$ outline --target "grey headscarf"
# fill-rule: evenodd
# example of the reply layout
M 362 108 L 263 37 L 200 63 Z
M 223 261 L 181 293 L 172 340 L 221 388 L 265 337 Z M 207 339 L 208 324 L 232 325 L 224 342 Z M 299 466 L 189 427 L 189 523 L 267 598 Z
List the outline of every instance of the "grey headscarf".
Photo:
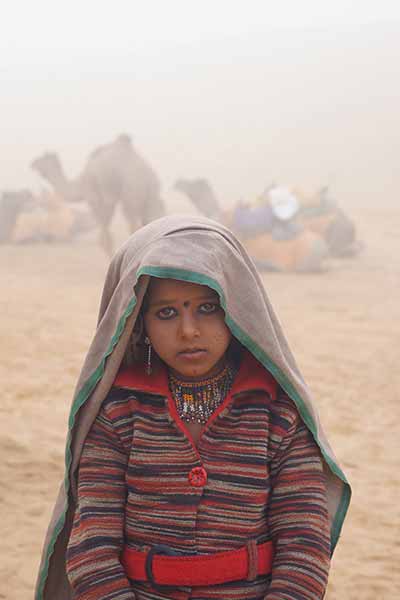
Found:
M 129 238 L 112 259 L 106 278 L 99 314 L 98 326 L 80 375 L 72 404 L 66 450 L 66 471 L 45 541 L 36 591 L 36 600 L 69 600 L 73 597 L 65 572 L 65 554 L 76 504 L 77 469 L 84 441 L 105 397 L 110 389 L 126 352 L 150 277 L 172 278 L 206 285 L 217 291 L 226 315 L 226 322 L 234 336 L 265 366 L 295 403 L 302 418 L 319 445 L 326 469 L 328 484 L 328 505 L 331 522 L 331 540 L 333 549 L 337 542 L 350 499 L 350 488 L 322 429 L 310 392 L 303 379 L 292 355 L 278 320 L 269 301 L 258 273 L 243 247 L 228 229 L 213 221 L 200 217 L 173 216 L 159 219 L 142 228 Z

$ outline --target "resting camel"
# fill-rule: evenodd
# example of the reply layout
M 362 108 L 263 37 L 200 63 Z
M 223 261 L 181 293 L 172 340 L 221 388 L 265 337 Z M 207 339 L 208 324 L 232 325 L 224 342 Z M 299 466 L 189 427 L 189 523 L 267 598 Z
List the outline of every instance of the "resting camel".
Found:
M 17 243 L 48 242 L 65 242 L 70 241 L 75 237 L 94 228 L 94 221 L 91 213 L 86 205 L 72 205 L 67 203 L 54 193 L 44 189 L 40 194 L 34 194 L 28 190 L 11 191 L 3 193 L 0 198 L 0 242 Z
M 120 205 L 131 231 L 165 214 L 165 207 L 160 195 L 160 184 L 157 176 L 151 167 L 136 151 L 128 135 L 121 135 L 112 142 L 100 147 L 90 154 L 85 167 L 81 174 L 75 180 L 68 180 L 64 172 L 59 159 L 55 153 L 46 153 L 32 162 L 32 167 L 53 186 L 54 190 L 64 199 L 69 202 L 87 202 L 100 229 L 100 244 L 110 256 L 113 251 L 113 241 L 110 229 L 112 219 L 117 205 Z
M 1 192 L 0 201 L 0 243 L 3 243 L 12 241 L 12 237 L 15 226 L 17 222 L 18 216 L 22 210 L 32 206 L 34 202 L 33 194 L 29 190 L 23 189 L 22 190 L 8 191 Z
M 324 186 L 315 193 L 310 195 L 304 194 L 301 190 L 293 189 L 293 193 L 298 197 L 300 204 L 300 209 L 296 216 L 296 220 L 309 230 L 319 234 L 323 237 L 329 248 L 330 254 L 334 257 L 342 257 L 353 256 L 359 252 L 362 248 L 362 244 L 356 240 L 356 229 L 353 222 L 336 203 L 330 195 L 328 187 Z
M 174 184 L 176 189 L 186 194 L 199 211 L 207 216 L 212 217 L 222 222 L 235 232 L 237 236 L 241 239 L 252 258 L 260 270 L 293 271 L 301 272 L 320 271 L 324 269 L 324 262 L 328 254 L 328 248 L 321 236 L 293 223 L 280 223 L 267 211 L 260 211 L 255 222 L 248 224 L 247 231 L 238 222 L 237 213 L 238 206 L 229 211 L 222 211 L 211 187 L 204 179 L 187 180 L 181 179 Z M 207 202 L 204 207 L 205 190 L 207 190 Z
M 18 243 L 47 242 L 49 243 L 70 242 L 79 235 L 94 229 L 95 225 L 91 211 L 87 205 L 76 205 L 67 203 L 58 195 L 48 190 L 43 190 L 39 195 L 34 197 L 34 204 L 27 210 L 23 209 L 18 215 L 12 235 L 11 242 Z
M 250 210 L 239 205 L 229 211 L 216 210 L 219 204 L 211 187 L 205 180 L 195 179 L 180 179 L 175 184 L 176 189 L 186 194 L 199 211 L 207 216 L 212 216 L 228 225 L 245 243 L 248 250 L 257 264 L 261 267 L 279 270 L 322 270 L 322 264 L 328 256 L 345 256 L 353 253 L 355 232 L 354 224 L 332 201 L 328 201 L 327 188 L 322 188 L 313 198 L 300 197 L 300 207 L 297 214 L 288 221 L 280 222 L 275 218 L 272 210 L 268 210 L 267 202 Z M 207 202 L 204 206 L 204 189 L 207 189 Z M 271 186 L 265 190 L 266 195 L 275 186 Z M 213 206 L 213 215 L 210 214 L 209 206 Z M 298 195 L 297 191 L 293 190 L 294 196 Z

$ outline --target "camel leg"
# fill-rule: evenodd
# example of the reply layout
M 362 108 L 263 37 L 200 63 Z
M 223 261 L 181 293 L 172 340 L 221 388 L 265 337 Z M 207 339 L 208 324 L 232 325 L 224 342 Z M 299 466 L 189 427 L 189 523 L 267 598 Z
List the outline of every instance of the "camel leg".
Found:
M 112 257 L 114 250 L 113 238 L 110 231 L 110 223 L 108 220 L 100 219 L 99 220 L 98 215 L 95 215 L 100 228 L 98 240 L 101 247 L 110 259 Z
M 115 211 L 116 201 L 113 199 L 108 199 L 96 189 L 96 194 L 93 194 L 88 203 L 92 211 L 94 218 L 100 229 L 99 236 L 99 241 L 100 245 L 107 255 L 109 257 L 113 256 L 114 248 L 113 238 L 110 229 L 112 219 Z
M 121 200 L 121 209 L 125 219 L 128 225 L 129 233 L 134 233 L 139 225 L 139 218 L 141 218 L 139 207 L 132 203 L 130 196 L 128 200 L 124 197 Z
M 99 243 L 100 245 L 110 259 L 112 257 L 114 250 L 113 239 L 108 227 L 104 226 L 105 227 L 101 227 L 99 237 Z

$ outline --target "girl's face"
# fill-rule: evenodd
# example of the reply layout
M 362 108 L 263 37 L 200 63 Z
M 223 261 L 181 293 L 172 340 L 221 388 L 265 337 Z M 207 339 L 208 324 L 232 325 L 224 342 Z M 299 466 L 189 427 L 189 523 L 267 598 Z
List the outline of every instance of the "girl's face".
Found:
M 196 378 L 212 375 L 217 371 L 231 340 L 231 333 L 224 320 L 224 312 L 219 303 L 219 298 L 216 292 L 205 286 L 197 284 L 171 279 L 152 278 L 148 292 L 148 303 L 144 318 L 146 332 L 156 353 L 169 367 L 179 375 L 188 378 Z

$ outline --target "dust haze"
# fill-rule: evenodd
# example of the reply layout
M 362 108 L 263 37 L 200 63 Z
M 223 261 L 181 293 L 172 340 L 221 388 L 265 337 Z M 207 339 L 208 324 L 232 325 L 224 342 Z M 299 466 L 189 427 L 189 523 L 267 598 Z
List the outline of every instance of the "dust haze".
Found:
M 150 162 L 161 178 L 164 196 L 172 198 L 170 185 L 177 177 L 206 177 L 213 185 L 221 202 L 227 204 L 257 196 L 271 180 L 313 189 L 319 185 L 330 184 L 340 202 L 393 204 L 399 189 L 398 159 L 400 148 L 398 109 L 400 97 L 398 70 L 400 55 L 400 24 L 383 24 L 338 29 L 281 30 L 180 45 L 115 54 L 107 52 L 77 57 L 30 61 L 6 68 L 1 72 L 0 152 L 1 160 L 0 189 L 42 185 L 30 169 L 30 161 L 45 150 L 57 150 L 69 176 L 78 175 L 92 149 L 125 132 L 132 136 L 135 145 Z
M 399 209 L 400 105 L 400 24 L 378 23 L 367 25 L 296 30 L 278 29 L 246 35 L 123 52 L 99 51 L 36 59 L 27 56 L 0 70 L 0 190 L 27 188 L 36 192 L 46 185 L 30 167 L 31 161 L 50 149 L 58 153 L 68 177 L 78 176 L 90 152 L 125 132 L 158 175 L 169 211 L 195 212 L 194 207 L 171 186 L 178 177 L 209 179 L 222 205 L 228 207 L 240 200 L 251 201 L 272 181 L 313 191 L 325 183 L 354 223 L 365 248 L 355 257 L 334 259 L 326 272 L 305 274 L 263 273 L 263 279 L 301 369 L 314 394 L 327 434 L 354 489 L 353 501 L 332 565 L 327 600 L 387 600 L 400 597 L 399 562 L 398 456 L 399 368 L 400 213 Z M 0 405 L 0 504 L 1 510 L 0 599 L 21 600 L 32 597 L 42 544 L 63 470 L 64 442 L 71 396 L 94 330 L 107 259 L 91 232 L 71 243 L 0 244 L 1 293 L 0 298 L 0 376 L 3 384 Z M 119 214 L 113 226 L 118 242 L 127 237 L 126 225 Z

